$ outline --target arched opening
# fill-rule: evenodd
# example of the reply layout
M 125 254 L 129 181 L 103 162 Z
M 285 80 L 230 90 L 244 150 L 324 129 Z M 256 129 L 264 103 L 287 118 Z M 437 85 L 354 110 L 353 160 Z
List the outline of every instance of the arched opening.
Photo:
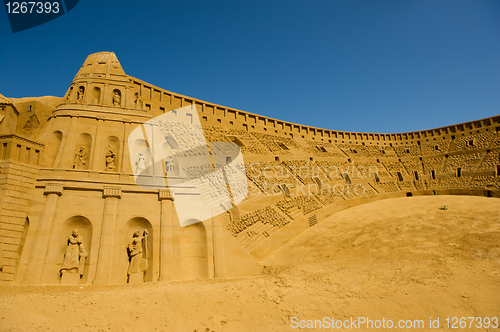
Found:
M 108 136 L 105 141 L 104 154 L 104 160 L 103 167 L 105 171 L 112 172 L 117 172 L 119 169 L 119 163 L 120 147 L 120 143 L 119 139 L 115 136 Z
M 149 282 L 153 281 L 153 229 L 151 223 L 146 219 L 142 217 L 134 217 L 127 222 L 124 227 L 117 231 L 116 236 L 117 241 L 116 246 L 113 273 L 115 281 L 121 283 L 133 282 Z M 135 232 L 139 232 L 139 236 L 134 237 Z M 135 270 L 134 266 L 139 268 Z M 131 262 L 133 267 L 131 268 Z
M 98 87 L 94 87 L 92 90 L 92 97 L 91 99 L 93 104 L 95 105 L 99 105 L 100 103 L 101 93 L 101 89 Z
M 72 169 L 77 169 L 85 169 L 83 170 L 89 169 L 90 161 L 90 153 L 91 149 L 92 139 L 91 135 L 87 133 L 82 133 L 78 136 L 74 152 L 74 157 Z
M 410 192 L 407 192 L 406 195 L 407 197 L 411 197 L 414 195 Z
M 486 193 L 486 197 L 493 197 L 493 192 L 491 190 L 487 190 Z
M 62 224 L 56 245 L 57 246 L 56 255 L 56 265 L 54 274 L 60 283 L 72 284 L 77 283 L 84 284 L 88 282 L 88 270 L 92 239 L 93 228 L 91 222 L 86 217 L 80 216 L 73 216 L 67 220 Z M 74 230 L 77 230 L 76 237 L 74 235 Z
M 181 228 L 180 247 L 181 263 L 182 279 L 201 279 L 208 278 L 208 264 L 207 243 L 206 230 L 202 222 L 197 222 Z M 195 221 L 187 221 L 191 223 Z
M 49 137 L 47 140 L 45 153 L 44 156 L 44 161 L 43 165 L 46 167 L 54 167 L 55 165 L 56 158 L 58 154 L 61 143 L 63 136 L 62 132 L 58 131 L 54 131 Z

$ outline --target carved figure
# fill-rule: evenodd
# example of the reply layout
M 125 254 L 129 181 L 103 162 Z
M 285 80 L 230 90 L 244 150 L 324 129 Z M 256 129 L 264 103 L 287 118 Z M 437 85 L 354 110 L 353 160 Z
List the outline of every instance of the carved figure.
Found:
M 138 157 L 135 163 L 136 167 L 136 172 L 134 173 L 138 174 L 143 171 L 146 167 L 145 162 L 146 164 L 146 158 L 141 154 L 143 153 L 139 153 L 138 156 Z
M 165 171 L 167 172 L 171 171 L 171 172 L 175 171 L 175 164 L 174 164 L 172 156 L 169 156 L 165 161 Z
M 115 91 L 115 93 L 113 99 L 113 105 L 116 106 L 121 106 L 121 97 L 118 91 Z
M 87 152 L 86 152 L 84 147 L 80 147 L 79 151 L 75 154 L 75 161 L 73 167 L 73 169 L 83 169 L 85 166 L 87 158 Z
M 147 241 L 148 233 L 145 229 L 142 237 L 140 231 L 136 230 L 133 235 L 133 238 L 127 249 L 129 258 L 129 264 L 127 273 L 128 277 L 128 282 L 139 281 L 143 281 L 143 272 L 147 270 L 148 264 L 147 260 L 143 256 L 143 244 L 144 246 L 145 257 L 147 258 Z
M 113 150 L 108 150 L 105 160 L 106 164 L 106 171 L 115 171 L 115 164 L 116 156 Z
M 78 92 L 78 96 L 77 101 L 79 103 L 83 103 L 84 92 L 84 88 L 82 87 L 80 87 Z
M 63 263 L 60 270 L 61 276 L 65 273 L 79 273 L 81 277 L 84 273 L 85 260 L 88 255 L 83 245 L 83 238 L 79 234 L 79 229 L 74 229 L 69 237 L 67 242 L 67 246 L 64 258 Z
M 136 92 L 134 101 L 135 105 L 135 109 L 136 108 L 142 109 L 142 101 L 138 93 L 137 94 Z

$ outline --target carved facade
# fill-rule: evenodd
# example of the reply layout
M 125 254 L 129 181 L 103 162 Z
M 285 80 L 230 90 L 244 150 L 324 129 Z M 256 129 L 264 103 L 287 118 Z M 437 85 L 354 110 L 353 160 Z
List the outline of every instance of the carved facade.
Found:
M 500 116 L 420 132 L 389 134 L 343 132 L 303 126 L 213 104 L 167 91 L 126 75 L 114 53 L 104 52 L 90 55 L 81 67 L 63 98 L 33 98 L 31 102 L 7 99 L 0 95 L 0 282 L 24 284 L 74 284 L 143 282 L 208 278 L 245 275 L 260 271 L 259 262 L 300 232 L 319 223 L 327 216 L 346 207 L 388 197 L 443 194 L 482 195 L 500 197 Z M 181 227 L 173 201 L 187 197 L 193 210 L 210 196 L 194 192 L 180 177 L 199 178 L 222 166 L 214 159 L 209 170 L 198 164 L 183 168 L 173 159 L 164 159 L 162 175 L 179 179 L 178 185 L 164 189 L 151 189 L 136 185 L 133 174 L 149 168 L 148 142 L 138 142 L 140 154 L 129 156 L 128 137 L 132 131 L 150 119 L 186 106 L 198 115 L 207 142 L 231 142 L 240 148 L 244 156 L 249 196 L 227 212 Z M 184 157 L 195 155 L 213 158 L 214 153 L 230 156 L 233 152 L 222 145 L 211 144 L 210 148 L 189 150 Z M 190 144 L 188 136 L 175 132 L 183 129 L 163 122 L 159 126 L 185 139 L 181 141 L 167 136 L 168 145 Z M 205 176 L 206 186 L 220 187 L 221 177 Z M 231 187 L 231 200 L 244 189 Z M 147 177 L 159 177 L 155 169 Z

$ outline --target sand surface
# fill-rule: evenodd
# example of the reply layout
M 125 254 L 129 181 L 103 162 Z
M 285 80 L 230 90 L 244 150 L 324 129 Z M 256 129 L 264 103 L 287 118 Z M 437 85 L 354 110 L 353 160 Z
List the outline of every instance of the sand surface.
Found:
M 318 320 L 328 317 L 342 320 L 361 317 L 378 320 L 423 320 L 424 329 L 403 329 L 409 331 L 429 331 L 429 318 L 440 319 L 440 328 L 433 331 L 447 331 L 445 317 L 500 317 L 500 200 L 496 198 L 453 196 L 428 196 L 382 200 L 344 210 L 302 233 L 261 263 L 266 266 L 262 274 L 242 278 L 110 286 L 0 286 L 0 331 L 7 331 L 298 331 L 291 327 L 291 319 Z M 366 328 L 358 325 L 350 331 L 387 330 Z M 491 328 L 459 330 L 499 331 Z M 318 331 L 322 329 L 303 329 L 303 331 Z M 446 204 L 449 210 L 438 210 Z

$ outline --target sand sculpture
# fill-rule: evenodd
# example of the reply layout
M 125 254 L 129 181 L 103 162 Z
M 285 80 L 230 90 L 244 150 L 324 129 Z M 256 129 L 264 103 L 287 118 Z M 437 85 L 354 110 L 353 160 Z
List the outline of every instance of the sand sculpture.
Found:
M 345 132 L 304 126 L 202 101 L 162 89 L 125 74 L 114 53 L 102 52 L 88 56 L 63 98 L 47 97 L 11 100 L 0 95 L 0 282 L 22 284 L 107 284 L 228 277 L 253 274 L 261 269 L 260 262 L 296 235 L 342 209 L 384 198 L 424 195 L 457 194 L 500 197 L 500 116 L 417 132 L 390 134 Z M 192 124 L 197 118 L 208 146 L 188 149 L 185 156 L 164 159 L 159 166 L 152 166 L 147 154 L 153 143 L 146 139 L 133 141 L 131 148 L 128 138 L 132 131 L 152 119 L 168 112 L 181 123 Z M 188 203 L 186 209 L 195 211 L 203 202 L 217 199 L 218 193 L 226 193 L 232 203 L 246 195 L 242 202 L 202 220 L 189 220 L 189 226 L 182 227 L 173 201 L 185 199 Z M 189 145 L 198 138 L 181 126 L 159 121 L 162 132 L 168 133 L 165 146 Z M 238 163 L 232 171 L 222 171 L 224 162 L 233 162 L 236 150 L 241 151 L 244 162 Z M 243 171 L 245 186 L 228 186 L 226 179 Z M 159 177 L 175 184 L 162 189 L 146 185 Z M 186 183 L 197 178 L 210 194 L 196 191 Z M 181 162 L 194 156 L 209 160 L 208 166 Z M 141 173 L 142 186 L 136 184 L 136 173 Z M 188 107 L 189 112 L 177 113 L 181 107 Z

